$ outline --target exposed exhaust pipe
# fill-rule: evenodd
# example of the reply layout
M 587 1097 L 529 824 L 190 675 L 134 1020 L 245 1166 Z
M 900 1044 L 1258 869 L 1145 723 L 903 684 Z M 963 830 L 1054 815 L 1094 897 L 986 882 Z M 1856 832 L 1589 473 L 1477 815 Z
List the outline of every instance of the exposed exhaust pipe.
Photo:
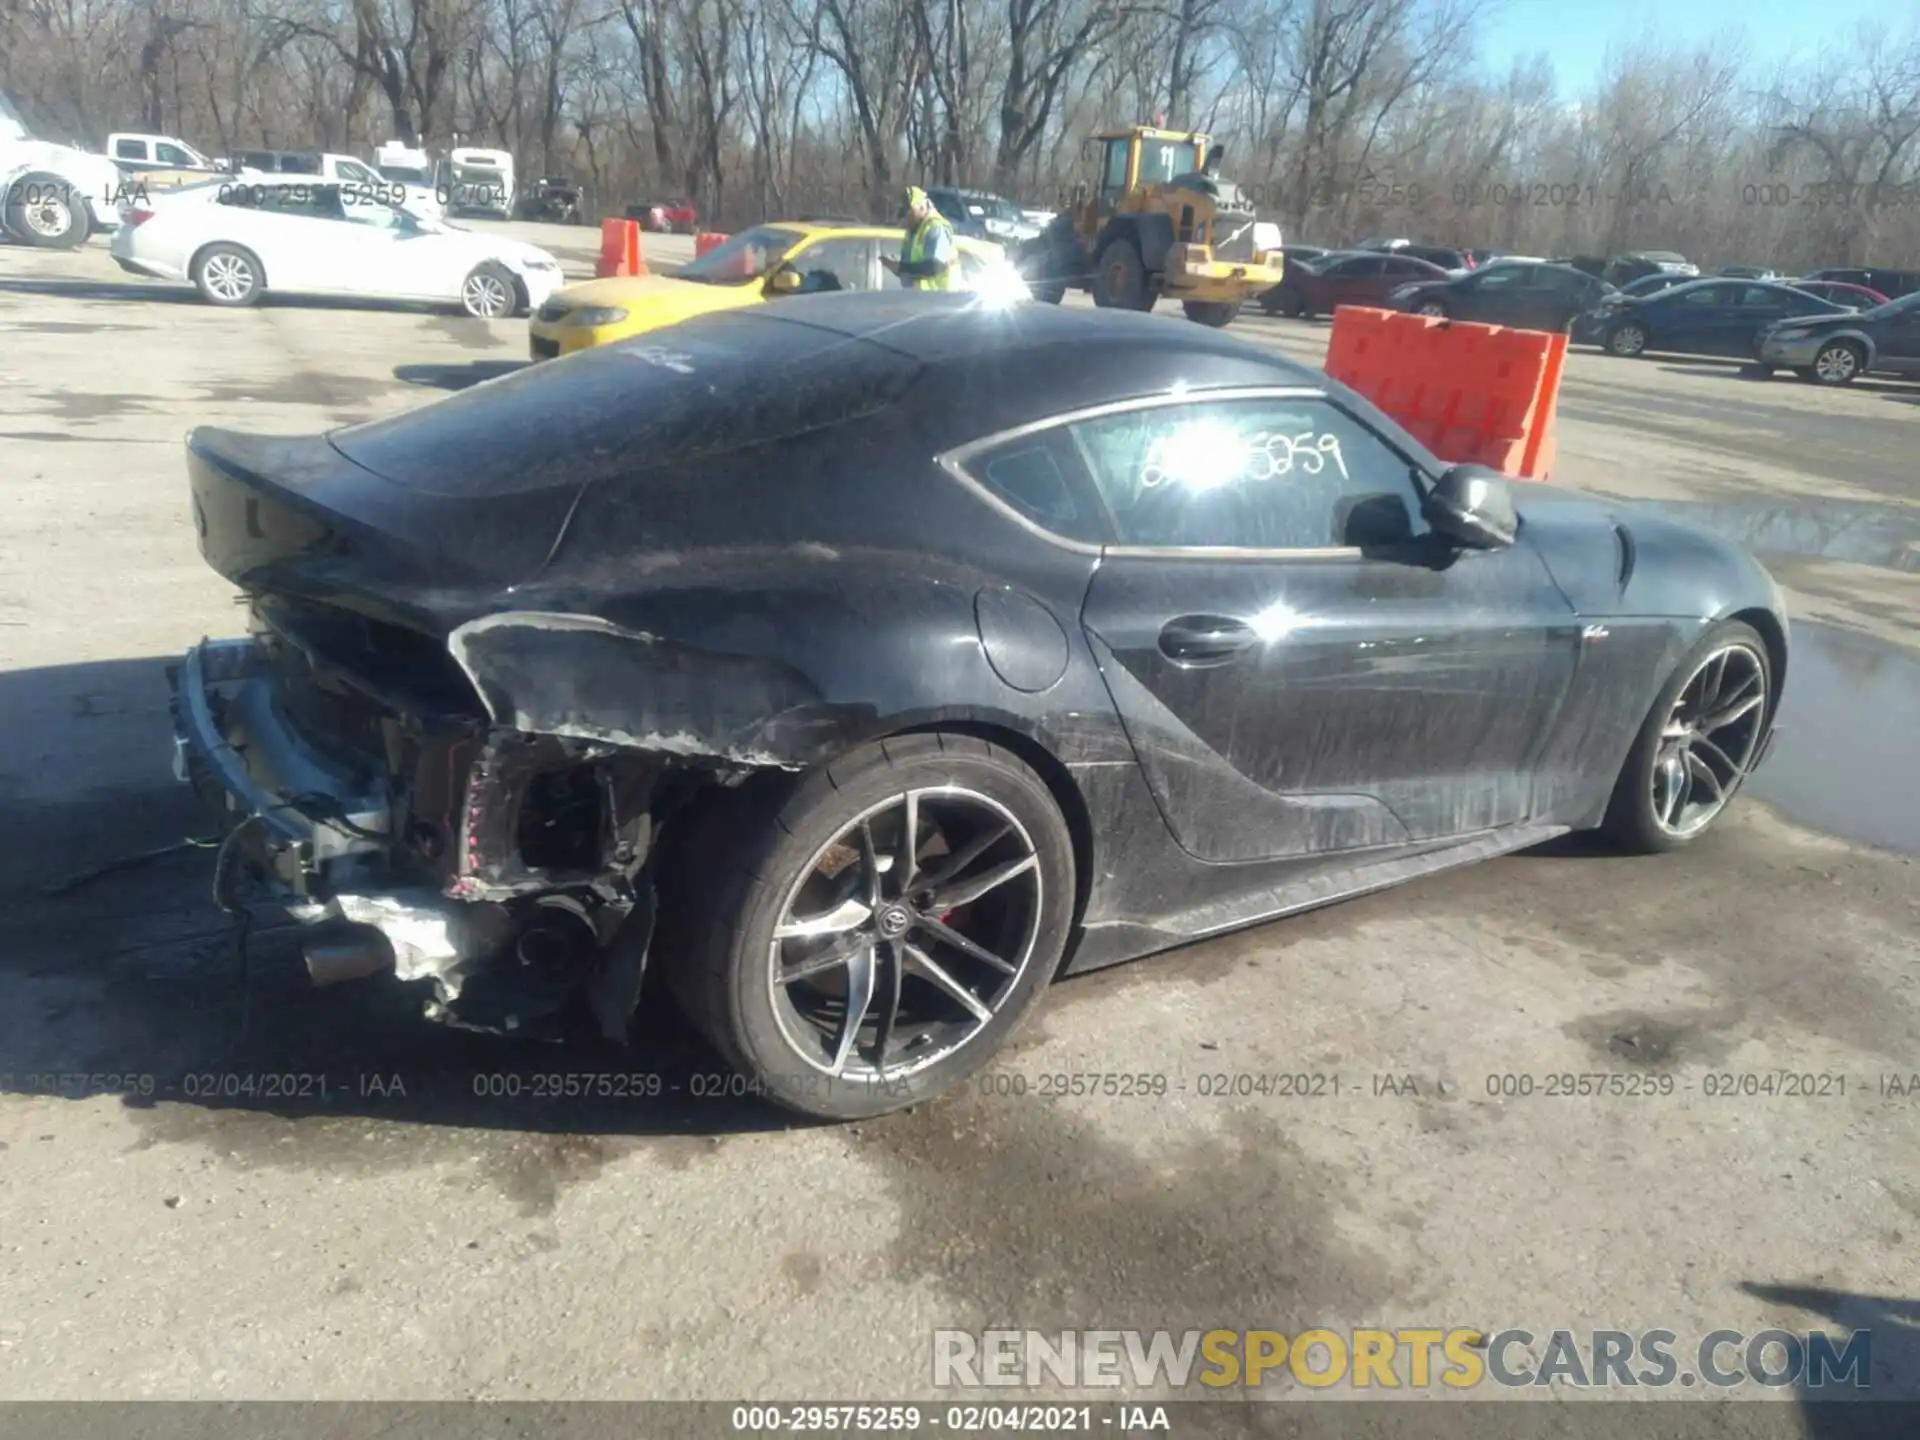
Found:
M 386 938 L 376 929 L 367 926 L 360 934 L 338 940 L 309 943 L 303 951 L 306 968 L 313 984 L 322 987 L 370 977 L 391 970 L 395 963 L 394 953 Z

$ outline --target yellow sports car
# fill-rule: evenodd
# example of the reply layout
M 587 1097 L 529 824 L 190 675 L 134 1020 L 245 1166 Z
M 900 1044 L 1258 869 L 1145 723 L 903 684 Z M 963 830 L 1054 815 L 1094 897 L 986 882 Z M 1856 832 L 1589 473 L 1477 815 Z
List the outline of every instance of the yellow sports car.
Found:
M 896 288 L 904 283 L 885 268 L 882 259 L 898 260 L 903 237 L 902 227 L 828 222 L 778 222 L 733 235 L 726 243 L 671 274 L 600 279 L 564 288 L 540 307 L 530 323 L 530 349 L 534 360 L 551 358 L 652 331 L 707 313 L 748 306 L 789 294 Z M 1012 300 L 1025 294 L 1025 285 L 999 245 L 957 236 L 960 261 L 956 287 Z

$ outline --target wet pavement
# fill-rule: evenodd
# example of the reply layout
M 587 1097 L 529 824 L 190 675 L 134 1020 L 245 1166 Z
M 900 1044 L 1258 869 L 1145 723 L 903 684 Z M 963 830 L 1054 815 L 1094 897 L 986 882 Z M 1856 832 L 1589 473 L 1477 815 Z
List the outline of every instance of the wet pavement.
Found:
M 1910 649 L 1827 626 L 1803 624 L 1793 627 L 1790 667 L 1782 699 L 1781 730 L 1770 756 L 1751 781 L 1752 792 L 1780 806 L 1790 818 L 1830 834 L 1911 854 L 1920 854 L 1920 658 Z

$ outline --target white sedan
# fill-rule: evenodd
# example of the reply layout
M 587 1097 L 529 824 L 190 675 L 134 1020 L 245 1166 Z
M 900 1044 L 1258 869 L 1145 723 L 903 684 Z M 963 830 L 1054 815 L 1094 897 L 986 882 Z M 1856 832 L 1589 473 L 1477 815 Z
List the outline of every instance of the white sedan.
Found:
M 563 283 L 559 262 L 547 251 L 508 238 L 479 234 L 370 195 L 363 188 L 310 178 L 243 175 L 153 194 L 127 210 L 109 248 L 122 269 L 152 278 L 192 282 L 209 303 L 228 307 L 249 305 L 265 291 L 449 303 L 478 318 L 501 318 L 536 309 Z

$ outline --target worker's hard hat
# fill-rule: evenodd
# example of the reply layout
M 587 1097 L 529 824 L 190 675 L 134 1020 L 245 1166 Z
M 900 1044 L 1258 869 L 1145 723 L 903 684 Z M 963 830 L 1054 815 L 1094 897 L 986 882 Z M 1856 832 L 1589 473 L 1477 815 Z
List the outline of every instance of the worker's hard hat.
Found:
M 931 203 L 928 194 L 922 189 L 915 186 L 908 186 L 905 192 L 904 199 L 905 209 L 909 211 L 927 206 Z

